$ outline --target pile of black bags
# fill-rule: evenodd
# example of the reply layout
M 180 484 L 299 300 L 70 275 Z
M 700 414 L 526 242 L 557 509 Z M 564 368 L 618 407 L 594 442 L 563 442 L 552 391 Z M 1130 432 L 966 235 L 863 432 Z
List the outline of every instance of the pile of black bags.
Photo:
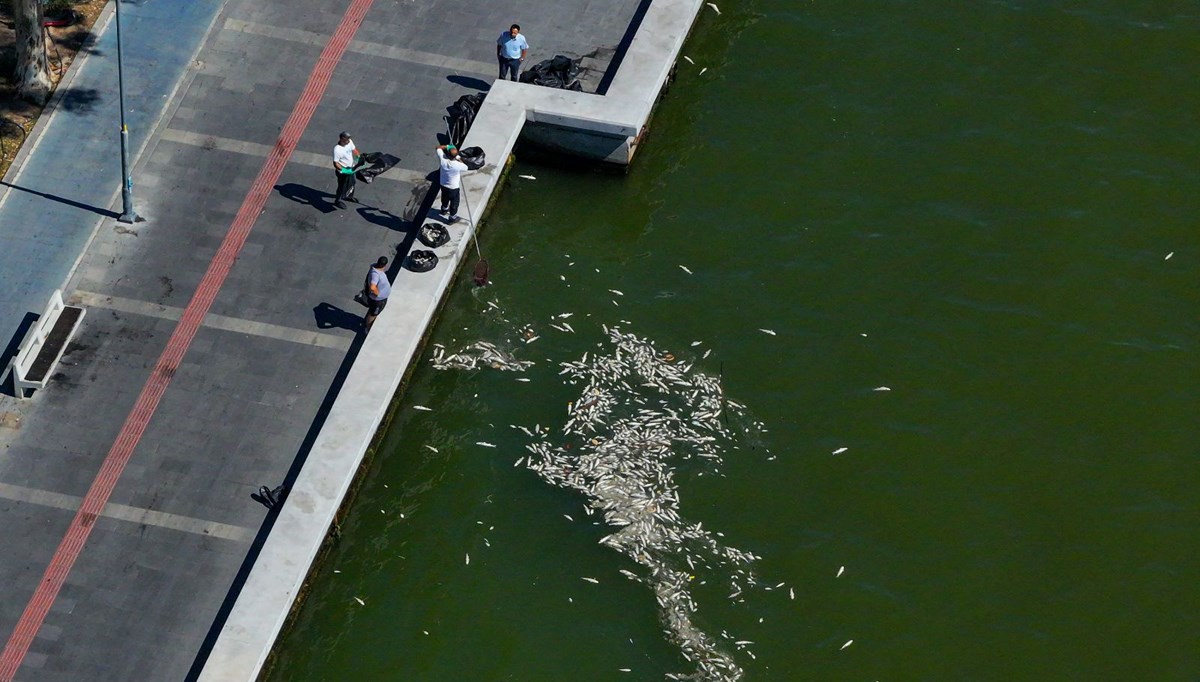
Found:
M 543 61 L 525 70 L 519 77 L 520 83 L 529 83 L 549 87 L 578 91 L 582 91 L 582 86 L 576 77 L 578 70 L 578 64 L 568 56 L 558 55 L 551 59 Z
M 457 147 L 462 144 L 485 98 L 485 92 L 471 95 L 462 95 L 449 109 L 449 114 L 446 118 L 448 123 L 448 130 L 451 143 Z

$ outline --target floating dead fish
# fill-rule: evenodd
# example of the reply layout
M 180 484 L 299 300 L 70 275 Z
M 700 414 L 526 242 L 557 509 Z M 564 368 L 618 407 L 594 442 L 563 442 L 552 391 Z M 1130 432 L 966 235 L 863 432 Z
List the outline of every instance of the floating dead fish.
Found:
M 413 405 L 413 409 L 420 411 L 433 411 L 432 408 L 420 405 Z
M 795 599 L 795 595 L 794 588 L 789 588 L 789 597 L 792 601 L 793 600 Z
M 689 268 L 683 265 L 679 265 L 678 267 L 683 270 L 686 274 L 692 275 L 693 273 Z
M 703 75 L 708 69 L 707 67 L 703 67 L 698 74 L 699 75 Z
M 358 597 L 354 597 L 354 600 L 360 605 L 365 606 L 365 601 L 362 599 Z
M 684 59 L 691 64 L 692 64 L 696 63 L 689 57 L 685 55 L 684 54 L 683 59 Z
M 848 447 L 841 447 L 831 452 L 832 455 L 837 455 L 845 452 L 848 451 Z
M 470 557 L 469 553 L 465 553 L 465 565 L 469 565 L 470 563 Z
M 523 174 L 518 176 L 520 178 L 530 180 L 536 180 L 536 177 L 531 175 L 525 175 Z
M 624 293 L 618 290 L 613 289 L 609 289 L 608 291 L 616 295 L 620 296 L 624 296 Z
M 711 2 L 706 2 L 706 5 L 712 9 L 719 15 L 721 14 L 719 7 L 715 4 Z
M 425 444 L 424 447 L 436 453 L 439 452 L 438 448 Z
M 852 645 L 854 640 L 851 639 L 841 646 L 839 650 L 843 650 Z
M 776 336 L 777 334 L 776 332 L 770 329 L 760 328 L 757 330 L 759 331 L 769 335 Z
M 497 446 L 496 445 L 489 442 L 479 441 L 474 444 L 484 447 L 492 448 L 496 448 Z
M 879 386 L 875 388 L 872 391 L 881 392 L 891 391 L 890 387 L 884 386 Z
M 582 580 L 595 584 L 599 584 L 599 580 L 589 577 L 581 577 Z
M 839 567 L 839 568 L 835 577 L 836 577 L 840 578 L 843 574 L 845 570 L 844 566 Z
M 1174 252 L 1170 252 L 1165 256 L 1164 260 L 1168 260 L 1172 258 L 1174 254 Z

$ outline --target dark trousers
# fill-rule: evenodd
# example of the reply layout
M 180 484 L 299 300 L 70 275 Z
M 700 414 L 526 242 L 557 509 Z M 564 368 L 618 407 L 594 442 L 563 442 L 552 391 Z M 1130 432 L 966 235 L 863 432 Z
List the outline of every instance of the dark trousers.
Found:
M 444 186 L 440 186 L 441 196 L 441 212 L 447 212 L 451 215 L 457 215 L 460 201 L 460 188 L 451 189 Z
M 353 197 L 355 184 L 355 173 L 346 173 L 336 172 L 337 180 L 337 185 L 336 202 L 340 203 L 349 198 Z
M 503 57 L 498 57 L 499 63 L 499 79 L 503 80 L 506 76 L 506 72 L 511 72 L 511 81 L 518 81 L 521 62 L 520 58 L 515 58 L 511 59 Z

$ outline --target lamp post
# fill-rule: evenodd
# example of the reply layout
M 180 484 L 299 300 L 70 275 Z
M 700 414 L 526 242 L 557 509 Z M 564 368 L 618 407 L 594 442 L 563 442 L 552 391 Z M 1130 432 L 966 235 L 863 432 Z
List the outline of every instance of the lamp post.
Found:
M 118 220 L 123 223 L 134 223 L 139 219 L 133 207 L 132 184 L 131 171 L 129 165 L 128 138 L 128 131 L 125 121 L 125 107 L 123 85 L 123 63 L 121 45 L 121 0 L 115 0 L 116 43 L 118 76 L 118 89 L 120 113 L 120 130 L 122 173 L 122 194 L 123 210 Z

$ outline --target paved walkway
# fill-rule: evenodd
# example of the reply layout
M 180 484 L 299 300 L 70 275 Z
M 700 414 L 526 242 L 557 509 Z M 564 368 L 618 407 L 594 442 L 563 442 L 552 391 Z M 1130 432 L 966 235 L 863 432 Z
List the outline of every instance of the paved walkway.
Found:
M 0 318 L 7 336 L 67 278 L 66 295 L 90 310 L 50 386 L 26 402 L 0 397 L 0 545 L 11 549 L 0 556 L 1 682 L 9 680 L 166 680 L 186 678 L 263 522 L 266 511 L 248 498 L 259 485 L 279 482 L 304 455 L 357 348 L 359 311 L 349 299 L 372 260 L 407 248 L 429 202 L 428 174 L 446 106 L 463 93 L 487 88 L 494 75 L 493 38 L 515 19 L 525 26 L 535 61 L 558 52 L 577 56 L 617 45 L 638 3 L 632 0 L 504 2 L 344 0 L 131 0 L 123 3 L 127 73 L 137 67 L 129 107 L 137 157 L 134 176 L 138 211 L 148 221 L 127 227 L 112 219 L 119 173 L 111 125 L 110 23 L 73 80 L 0 205 Z M 401 166 L 358 192 L 363 204 L 344 212 L 333 209 L 328 154 L 340 129 L 350 129 L 361 149 L 400 155 Z M 349 7 L 366 13 L 327 77 L 310 76 Z M 256 190 L 281 140 L 296 147 L 255 206 Z M 310 107 L 297 106 L 304 93 L 316 93 Z

